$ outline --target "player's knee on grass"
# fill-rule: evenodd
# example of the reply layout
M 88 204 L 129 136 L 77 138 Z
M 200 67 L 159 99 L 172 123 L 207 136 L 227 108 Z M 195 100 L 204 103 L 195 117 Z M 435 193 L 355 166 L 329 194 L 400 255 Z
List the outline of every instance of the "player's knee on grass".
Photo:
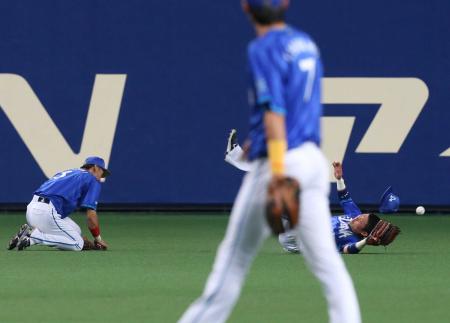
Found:
M 60 244 L 58 247 L 58 249 L 62 250 L 73 251 L 82 251 L 84 245 L 84 241 L 81 235 L 79 236 L 72 236 L 75 240 L 74 239 L 73 243 L 67 244 Z
M 84 239 L 80 236 L 82 235 L 80 235 L 76 237 L 77 243 L 77 247 L 75 251 L 81 251 L 83 249 L 84 243 Z

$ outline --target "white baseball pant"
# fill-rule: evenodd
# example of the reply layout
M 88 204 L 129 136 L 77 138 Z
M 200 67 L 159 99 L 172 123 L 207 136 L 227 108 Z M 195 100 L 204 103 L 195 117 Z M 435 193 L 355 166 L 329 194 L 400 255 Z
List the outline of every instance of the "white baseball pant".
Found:
M 286 174 L 299 180 L 301 188 L 299 224 L 297 228 L 297 238 L 302 246 L 302 253 L 310 269 L 321 283 L 326 297 L 330 323 L 357 323 L 361 321 L 358 302 L 351 278 L 340 255 L 336 249 L 332 233 L 328 200 L 329 188 L 328 165 L 320 149 L 312 143 L 307 143 L 286 153 Z M 224 322 L 229 316 L 239 296 L 246 275 L 253 259 L 263 242 L 271 234 L 264 215 L 267 187 L 271 174 L 266 158 L 255 161 L 251 171 L 246 174 L 233 207 L 225 236 L 218 250 L 212 272 L 210 274 L 202 295 L 188 308 L 179 321 L 180 323 L 203 322 Z
M 30 245 L 38 244 L 57 248 L 63 250 L 81 251 L 83 247 L 84 243 L 81 233 L 80 227 L 72 220 L 68 217 L 62 219 L 51 202 L 49 204 L 37 201 L 39 197 L 35 195 L 30 203 L 28 204 L 26 216 L 28 224 L 33 227 L 33 230 L 30 237 Z

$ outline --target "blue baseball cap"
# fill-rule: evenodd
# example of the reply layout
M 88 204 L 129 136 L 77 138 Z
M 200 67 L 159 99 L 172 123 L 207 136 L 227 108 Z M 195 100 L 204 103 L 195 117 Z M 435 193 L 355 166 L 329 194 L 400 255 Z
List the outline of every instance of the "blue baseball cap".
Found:
M 104 178 L 112 174 L 111 173 L 108 169 L 106 169 L 104 160 L 101 158 L 96 156 L 87 157 L 82 167 L 83 168 L 88 165 L 95 165 L 101 168 L 103 171 L 104 172 L 102 177 Z
M 385 191 L 381 197 L 380 201 L 379 212 L 382 213 L 394 213 L 398 211 L 399 209 L 400 204 L 400 200 L 398 196 L 393 193 L 393 191 L 392 186 L 389 186 Z
M 282 0 L 246 0 L 249 6 L 253 8 L 259 8 L 264 6 L 268 7 L 275 8 L 281 7 L 284 3 L 284 1 Z

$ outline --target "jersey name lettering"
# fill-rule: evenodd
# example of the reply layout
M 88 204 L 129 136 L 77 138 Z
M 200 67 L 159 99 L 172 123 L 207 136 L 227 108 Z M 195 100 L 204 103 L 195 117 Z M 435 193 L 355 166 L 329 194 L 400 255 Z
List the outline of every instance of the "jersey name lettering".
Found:
M 351 218 L 347 218 L 341 217 L 337 220 L 339 220 L 339 226 L 338 237 L 341 238 L 345 238 L 353 235 L 352 231 L 350 230 L 349 223 L 352 219 Z

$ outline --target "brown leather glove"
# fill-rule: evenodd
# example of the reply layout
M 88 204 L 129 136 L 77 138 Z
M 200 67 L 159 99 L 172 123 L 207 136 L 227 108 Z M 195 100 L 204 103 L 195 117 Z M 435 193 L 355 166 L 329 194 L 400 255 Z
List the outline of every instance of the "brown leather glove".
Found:
M 380 220 L 376 225 L 369 235 L 367 239 L 367 244 L 376 246 L 381 245 L 385 246 L 388 245 L 394 241 L 399 233 L 401 232 L 400 228 L 385 220 Z
M 83 237 L 84 242 L 83 249 L 81 250 L 86 251 L 94 250 L 97 251 L 106 251 L 108 247 L 103 241 L 99 242 L 95 241 L 93 242 L 89 240 L 85 237 Z
M 268 191 L 266 209 L 266 218 L 273 234 L 277 235 L 286 231 L 282 222 L 282 218 L 287 220 L 291 229 L 297 225 L 299 216 L 299 205 L 300 185 L 296 179 L 289 177 L 273 177 L 269 184 Z

